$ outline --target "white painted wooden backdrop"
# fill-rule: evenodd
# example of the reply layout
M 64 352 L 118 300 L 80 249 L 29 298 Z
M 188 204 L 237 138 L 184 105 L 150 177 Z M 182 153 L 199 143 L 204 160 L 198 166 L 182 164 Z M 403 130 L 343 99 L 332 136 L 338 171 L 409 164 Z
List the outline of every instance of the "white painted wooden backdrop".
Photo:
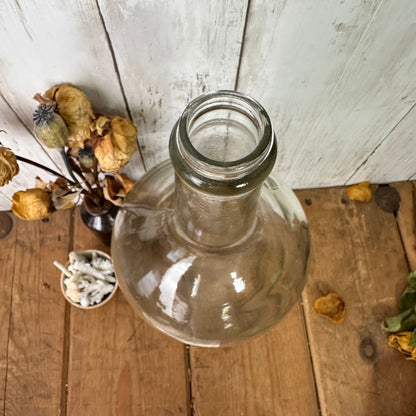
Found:
M 128 172 L 137 179 L 146 170 L 167 157 L 167 142 L 174 122 L 189 101 L 202 93 L 218 89 L 236 89 L 251 95 L 262 103 L 271 115 L 279 142 L 279 156 L 276 168 L 281 178 L 294 188 L 306 188 L 348 184 L 364 180 L 379 183 L 416 178 L 416 1 L 411 0 L 137 0 L 1 0 L 0 5 L 0 113 L 0 142 L 19 154 L 64 171 L 58 155 L 44 149 L 33 137 L 31 117 L 35 106 L 32 96 L 60 82 L 71 82 L 86 92 L 98 112 L 131 117 L 139 129 L 138 139 L 141 150 L 128 166 Z M 11 195 L 17 190 L 34 186 L 34 176 L 51 177 L 21 163 L 21 174 L 10 184 L 0 189 L 0 209 L 9 209 Z

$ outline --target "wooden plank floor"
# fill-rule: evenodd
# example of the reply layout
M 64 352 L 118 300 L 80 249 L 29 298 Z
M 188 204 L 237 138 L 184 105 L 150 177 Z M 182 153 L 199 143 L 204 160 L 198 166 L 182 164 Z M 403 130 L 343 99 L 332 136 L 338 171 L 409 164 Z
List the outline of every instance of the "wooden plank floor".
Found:
M 397 312 L 397 298 L 405 286 L 408 271 L 416 267 L 416 247 L 413 194 L 413 183 L 392 184 L 399 191 L 402 202 L 397 215 L 382 211 L 373 199 L 369 204 L 347 201 L 345 188 L 297 191 L 309 219 L 312 241 L 312 253 L 307 286 L 300 301 L 274 330 L 252 341 L 233 347 L 210 349 L 188 347 L 156 331 L 135 315 L 120 292 L 106 305 L 99 309 L 84 311 L 74 308 L 64 301 L 59 288 L 59 272 L 52 264 L 54 259 L 65 262 L 68 251 L 95 248 L 106 250 L 83 224 L 77 211 L 57 212 L 46 222 L 25 222 L 12 217 L 13 229 L 0 243 L 0 415 L 11 416 L 61 415 L 218 416 L 322 415 L 327 416 L 414 416 L 416 412 L 416 363 L 405 360 L 398 352 L 387 346 L 386 335 L 380 330 L 380 320 Z M 336 292 L 346 303 L 346 320 L 338 325 L 314 313 L 313 304 L 316 298 L 329 292 Z

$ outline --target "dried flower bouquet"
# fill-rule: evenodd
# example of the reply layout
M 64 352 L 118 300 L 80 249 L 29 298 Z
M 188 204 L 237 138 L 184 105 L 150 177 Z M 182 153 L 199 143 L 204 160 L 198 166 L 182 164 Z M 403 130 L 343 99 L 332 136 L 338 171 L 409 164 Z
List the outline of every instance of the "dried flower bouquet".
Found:
M 132 187 L 134 182 L 124 174 L 119 172 L 129 161 L 133 153 L 137 151 L 137 128 L 130 120 L 117 116 L 105 116 L 95 113 L 87 96 L 78 88 L 70 84 L 63 84 L 52 87 L 42 95 L 36 94 L 34 98 L 40 103 L 33 116 L 35 134 L 38 140 L 47 147 L 59 150 L 68 170 L 70 178 L 36 162 L 14 154 L 12 150 L 6 147 L 0 147 L 0 186 L 7 185 L 19 172 L 18 161 L 31 164 L 57 176 L 56 181 L 47 183 L 36 177 L 35 188 L 19 191 L 13 195 L 12 211 L 18 217 L 27 220 L 44 219 L 56 210 L 72 208 L 84 198 L 88 199 L 89 203 L 99 208 L 108 200 L 115 205 L 121 205 L 124 198 Z

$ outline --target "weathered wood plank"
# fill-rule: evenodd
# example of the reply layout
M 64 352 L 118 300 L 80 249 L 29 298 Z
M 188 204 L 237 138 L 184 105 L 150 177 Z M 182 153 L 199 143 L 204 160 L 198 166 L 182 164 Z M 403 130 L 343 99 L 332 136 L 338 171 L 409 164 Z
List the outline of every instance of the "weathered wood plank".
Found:
M 225 89 L 233 89 L 238 66 L 247 2 L 234 0 L 225 2 L 220 0 L 194 3 L 190 0 L 151 2 L 146 0 L 124 1 L 99 0 L 100 6 L 119 67 L 122 82 L 133 118 L 139 129 L 140 139 L 144 145 L 143 154 L 148 168 L 168 157 L 167 146 L 169 136 L 174 124 L 190 99 L 210 90 Z
M 235 346 L 216 349 L 207 349 L 191 347 L 191 365 L 193 405 L 196 416 L 213 415 L 229 416 L 240 415 L 250 415 L 263 416 L 284 414 L 291 415 L 318 415 L 319 413 L 301 306 L 297 304 L 276 328 L 267 334 L 252 341 Z
M 17 240 L 13 248 L 15 257 L 2 264 L 14 266 L 14 273 L 7 362 L 7 381 L 5 393 L 5 415 L 22 415 L 57 416 L 61 410 L 61 390 L 63 355 L 65 302 L 60 291 L 59 273 L 53 264 L 53 260 L 65 261 L 67 255 L 70 237 L 70 211 L 60 211 L 51 216 L 49 222 L 16 220 Z
M 279 143 L 279 151 L 277 168 L 281 177 L 286 178 L 303 147 L 313 127 L 324 113 L 323 109 L 333 94 L 355 48 L 366 29 L 380 0 L 365 2 L 358 0 L 346 2 L 298 2 L 251 0 L 250 8 L 240 68 L 238 89 L 251 94 L 263 104 L 271 116 Z M 292 186 L 305 187 L 312 185 L 307 174 L 302 180 L 287 182 Z M 320 141 L 326 143 L 328 137 L 319 137 Z M 339 179 L 337 175 L 333 178 L 335 183 Z M 325 151 L 333 154 L 332 148 Z M 313 169 L 320 170 L 319 164 Z M 301 174 L 307 171 L 301 168 Z
M 416 267 L 416 234 L 415 211 L 415 189 L 412 182 L 399 182 L 390 184 L 399 192 L 401 201 L 400 204 L 400 208 L 397 214 L 397 220 L 402 240 L 405 250 L 410 269 L 415 271 Z
M 349 179 L 355 171 L 356 167 L 362 163 L 414 105 L 409 100 L 414 100 L 416 93 L 416 79 L 407 76 L 413 69 L 416 64 L 416 49 L 414 45 L 416 38 L 416 27 L 413 22 L 416 11 L 416 2 L 397 3 L 393 0 L 386 0 L 375 10 L 370 22 L 349 60 L 333 94 L 324 108 L 322 116 L 312 128 L 311 132 L 290 171 L 288 177 L 289 182 L 300 182 L 307 172 L 308 182 L 316 186 L 335 185 L 334 177 Z M 392 155 L 387 151 L 384 157 L 388 158 Z M 369 181 L 374 182 L 373 177 L 366 177 Z
M 64 3 L 58 0 L 53 0 L 46 4 L 40 0 L 14 2 L 2 2 L 0 6 L 0 34 L 2 41 L 0 47 L 2 59 L 2 77 L 1 92 L 30 129 L 32 122 L 32 113 L 37 104 L 32 98 L 37 91 L 41 93 L 53 85 L 63 82 L 70 82 L 78 86 L 88 95 L 97 111 L 106 114 L 115 113 L 126 116 L 126 110 L 105 33 L 95 1 L 91 0 L 76 2 Z
M 0 36 L 1 74 L 0 93 L 21 119 L 28 130 L 32 130 L 32 115 L 37 103 L 32 98 L 36 92 L 41 93 L 57 83 L 70 82 L 82 89 L 89 97 L 96 111 L 103 114 L 116 114 L 127 117 L 127 111 L 117 73 L 114 68 L 112 53 L 96 2 L 92 0 L 73 2 L 65 2 L 54 0 L 46 3 L 41 0 L 10 2 L 0 2 Z M 40 150 L 27 131 L 22 130 L 15 138 L 35 152 Z M 134 166 L 129 168 L 129 174 L 138 178 L 144 171 L 139 157 L 134 156 Z M 49 155 L 64 173 L 65 168 L 59 156 L 52 151 Z M 13 123 L 8 114 L 5 119 Z
M 7 225 L 7 217 L 13 221 L 13 227 L 10 233 L 5 237 L 0 239 L 0 262 L 2 270 L 0 274 L 1 275 L 0 284 L 0 414 L 4 414 L 6 384 L 8 359 L 8 342 L 12 295 L 12 290 L 14 274 L 14 266 L 16 250 L 16 244 L 17 236 L 15 220 L 12 216 L 6 213 L 0 213 L 0 219 L 1 229 Z
M 383 319 L 398 312 L 397 302 L 399 295 L 406 285 L 408 269 L 394 216 L 382 211 L 373 200 L 369 203 L 347 202 L 345 189 L 304 190 L 297 194 L 303 202 L 310 224 L 313 249 L 308 283 L 303 295 L 306 318 L 319 397 L 323 416 L 336 415 L 374 416 L 396 414 L 411 415 L 416 413 L 416 400 L 413 387 L 416 377 L 414 363 L 405 360 L 402 355 L 387 345 L 387 337 L 379 325 Z M 342 324 L 335 324 L 329 320 L 316 314 L 313 309 L 314 300 L 330 292 L 336 292 L 346 303 L 346 318 Z
M 388 135 L 372 153 L 368 157 L 361 166 L 349 180 L 348 183 L 355 183 L 371 179 L 372 183 L 388 183 L 396 181 L 404 181 L 414 176 L 416 172 L 415 159 L 416 137 L 414 133 L 416 122 L 416 109 L 414 103 L 409 112 L 392 130 Z M 400 99 L 410 105 L 416 101 L 416 96 L 409 97 L 405 95 Z
M 113 299 L 101 308 L 87 311 L 71 307 L 67 410 L 69 415 L 141 415 L 146 416 L 171 415 L 187 415 L 188 406 L 184 346 L 153 329 L 135 314 L 119 290 Z M 75 229 L 74 247 L 77 251 L 94 248 L 109 252 L 85 226 L 77 213 Z
M 241 64 L 238 88 L 258 98 L 270 113 L 280 142 L 278 168 L 280 175 L 290 186 L 303 188 L 345 184 L 347 180 L 401 119 L 411 107 L 416 93 L 416 81 L 407 75 L 411 73 L 416 61 L 414 14 L 416 3 L 406 1 L 399 4 L 393 0 L 317 2 L 271 2 L 252 0 Z M 384 174 L 385 170 L 380 165 L 380 170 L 373 172 L 369 180 Z M 391 154 L 387 151 L 380 154 L 380 159 L 391 158 Z
M 9 210 L 7 209 L 11 203 L 11 199 L 8 197 L 7 197 L 0 193 L 0 211 L 5 211 Z

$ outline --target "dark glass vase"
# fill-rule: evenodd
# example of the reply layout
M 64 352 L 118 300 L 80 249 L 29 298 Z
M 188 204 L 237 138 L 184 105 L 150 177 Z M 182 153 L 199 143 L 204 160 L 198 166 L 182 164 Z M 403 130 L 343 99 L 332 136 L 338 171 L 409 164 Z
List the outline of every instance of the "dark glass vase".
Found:
M 104 200 L 99 205 L 95 204 L 89 197 L 85 197 L 80 209 L 81 217 L 85 225 L 92 230 L 92 231 L 102 242 L 108 246 L 111 246 L 111 238 L 114 222 L 119 208 L 108 200 Z

